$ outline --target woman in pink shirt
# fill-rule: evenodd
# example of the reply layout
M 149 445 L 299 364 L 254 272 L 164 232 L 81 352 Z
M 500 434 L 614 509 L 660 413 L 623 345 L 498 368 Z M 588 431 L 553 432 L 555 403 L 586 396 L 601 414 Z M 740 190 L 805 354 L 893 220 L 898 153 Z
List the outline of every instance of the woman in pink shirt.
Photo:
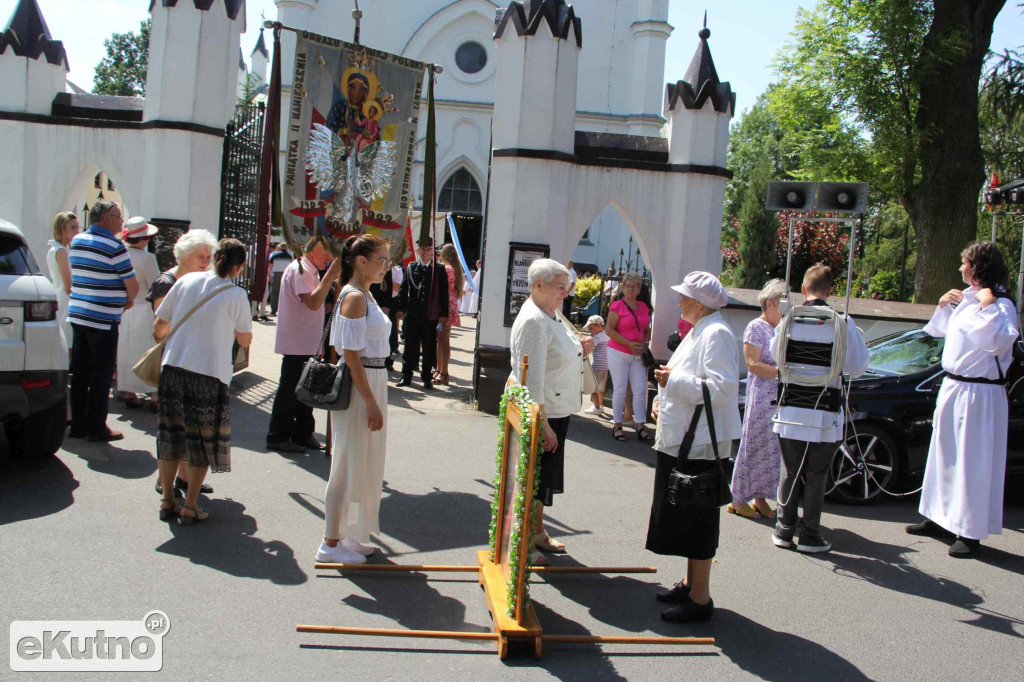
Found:
M 607 360 L 613 384 L 613 437 L 621 442 L 625 440 L 622 422 L 628 384 L 632 392 L 634 424 L 638 439 L 642 441 L 650 441 L 651 437 L 644 424 L 647 400 L 647 369 L 641 357 L 649 345 L 651 325 L 650 308 L 638 299 L 642 283 L 639 274 L 630 272 L 625 275 L 621 283 L 622 298 L 611 305 L 605 330 L 611 340 L 608 345 Z

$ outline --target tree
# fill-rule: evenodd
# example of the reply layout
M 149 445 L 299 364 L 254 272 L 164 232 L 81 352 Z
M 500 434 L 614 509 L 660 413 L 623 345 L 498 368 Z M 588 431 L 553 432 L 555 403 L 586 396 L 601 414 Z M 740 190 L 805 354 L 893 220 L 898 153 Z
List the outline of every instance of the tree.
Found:
M 739 214 L 739 253 L 741 259 L 738 276 L 739 286 L 754 289 L 760 289 L 770 276 L 775 264 L 775 245 L 778 227 L 778 221 L 775 214 L 765 210 L 765 201 L 772 170 L 771 160 L 767 156 L 763 156 L 760 162 L 752 170 L 749 184 L 744 193 Z
M 129 96 L 144 96 L 147 73 L 151 20 L 147 19 L 141 23 L 139 33 L 115 33 L 105 41 L 106 55 L 96 67 L 93 90 L 94 94 Z
M 994 21 L 1006 0 L 821 0 L 813 11 L 800 13 L 793 46 L 781 55 L 779 62 L 784 84 L 809 97 L 812 112 L 823 106 L 839 115 L 841 121 L 870 143 L 873 189 L 884 199 L 897 197 L 913 222 L 917 254 L 915 285 L 917 301 L 932 302 L 958 282 L 959 253 L 977 232 L 978 194 L 984 180 L 984 161 L 979 135 L 979 86 Z

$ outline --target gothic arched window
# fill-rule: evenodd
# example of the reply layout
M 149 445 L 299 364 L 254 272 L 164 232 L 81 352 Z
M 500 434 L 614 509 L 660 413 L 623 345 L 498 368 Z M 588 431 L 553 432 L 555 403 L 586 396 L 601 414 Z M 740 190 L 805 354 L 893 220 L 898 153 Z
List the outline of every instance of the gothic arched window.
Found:
M 443 212 L 482 214 L 482 196 L 478 185 L 473 177 L 465 167 L 458 169 L 442 186 L 438 199 L 438 211 Z

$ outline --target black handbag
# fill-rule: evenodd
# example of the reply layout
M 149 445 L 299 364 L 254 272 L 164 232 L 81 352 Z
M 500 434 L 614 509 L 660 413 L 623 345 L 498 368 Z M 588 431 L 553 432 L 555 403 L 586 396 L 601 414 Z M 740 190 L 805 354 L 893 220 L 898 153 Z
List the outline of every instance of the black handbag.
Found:
M 666 499 L 668 503 L 678 507 L 686 507 L 700 509 L 712 509 L 733 502 L 730 486 L 731 472 L 727 475 L 725 462 L 719 454 L 710 396 L 706 383 L 702 379 L 701 384 L 704 404 L 697 406 L 688 429 L 681 444 L 676 464 L 668 478 Z M 687 460 L 694 438 L 695 432 L 702 410 L 706 412 L 711 441 L 715 457 L 715 467 L 697 474 L 685 474 L 679 470 L 680 465 Z
M 297 400 L 310 407 L 329 410 L 345 410 L 349 406 L 352 390 L 352 380 L 351 373 L 347 365 L 338 365 L 321 358 L 327 338 L 335 318 L 346 295 L 356 289 L 349 289 L 341 294 L 325 327 L 317 353 L 305 363 L 295 390 Z M 369 312 L 369 306 L 367 306 L 367 317 Z
M 649 348 L 645 348 L 640 357 L 644 366 L 649 368 L 655 365 L 655 359 L 652 352 Z M 626 308 L 634 318 L 637 327 L 641 334 L 644 335 L 644 331 L 640 327 L 638 318 L 635 313 L 629 307 L 627 303 Z

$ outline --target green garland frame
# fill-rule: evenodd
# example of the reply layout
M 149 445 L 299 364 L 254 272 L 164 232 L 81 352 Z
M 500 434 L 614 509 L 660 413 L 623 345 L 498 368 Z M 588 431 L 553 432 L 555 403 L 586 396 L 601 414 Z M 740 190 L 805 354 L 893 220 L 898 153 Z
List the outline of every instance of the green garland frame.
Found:
M 497 543 L 498 515 L 500 511 L 501 475 L 506 425 L 507 405 L 511 402 L 518 408 L 521 415 L 520 430 L 520 456 L 515 476 L 518 491 L 513 502 L 513 515 L 517 521 L 510 533 L 511 550 L 508 559 L 510 573 L 507 588 L 508 616 L 514 617 L 517 604 L 516 585 L 518 577 L 519 549 L 521 542 L 520 528 L 532 528 L 534 510 L 525 508 L 525 486 L 527 478 L 529 457 L 532 445 L 530 437 L 531 428 L 530 407 L 534 402 L 531 392 L 525 386 L 513 385 L 507 388 L 501 397 L 499 411 L 499 430 L 496 455 L 496 473 L 494 481 L 494 494 L 491 505 L 491 518 L 489 532 L 490 561 L 494 561 Z M 523 593 L 524 605 L 529 603 L 529 583 L 532 572 L 531 556 L 534 550 L 533 533 L 530 532 L 529 553 L 525 562 L 526 568 Z M 535 465 L 533 499 L 535 499 L 539 485 L 540 459 L 538 455 Z M 538 426 L 538 439 L 543 442 L 543 421 Z

